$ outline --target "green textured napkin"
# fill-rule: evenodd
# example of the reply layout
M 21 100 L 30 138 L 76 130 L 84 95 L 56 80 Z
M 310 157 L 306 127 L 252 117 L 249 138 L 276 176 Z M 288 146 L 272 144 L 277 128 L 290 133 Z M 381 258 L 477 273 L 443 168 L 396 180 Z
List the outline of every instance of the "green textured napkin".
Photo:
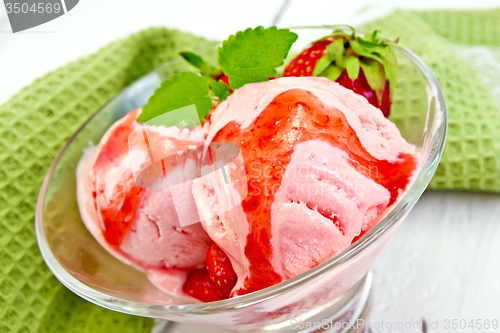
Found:
M 114 42 L 93 54 L 65 66 L 35 81 L 0 107 L 0 328 L 0 332 L 112 332 L 150 332 L 154 320 L 121 314 L 94 305 L 76 296 L 59 283 L 47 268 L 39 252 L 35 237 L 34 224 L 34 213 L 37 195 L 44 176 L 52 160 L 68 138 L 87 118 L 130 83 L 162 64 L 176 57 L 180 50 L 203 48 L 208 43 L 205 39 L 177 31 L 163 28 L 153 28 Z
M 178 51 L 185 49 L 196 49 L 206 44 L 207 40 L 173 30 L 159 28 L 144 31 L 113 43 L 93 54 L 59 69 L 37 80 L 0 107 L 0 332 L 149 332 L 153 324 L 153 320 L 119 314 L 93 305 L 81 299 L 65 288 L 55 279 L 45 265 L 37 247 L 34 228 L 34 210 L 38 191 L 45 173 L 52 160 L 67 139 L 85 119 L 126 86 L 159 65 L 175 57 Z M 454 52 L 447 41 L 494 46 L 500 46 L 500 11 L 488 11 L 475 13 L 459 12 L 397 13 L 372 25 L 388 35 L 400 36 L 403 43 L 418 53 L 433 69 L 443 85 L 450 112 L 450 131 L 446 153 L 431 186 L 435 188 L 468 189 L 500 191 L 499 109 L 474 71 Z M 470 29 L 461 28 L 464 24 L 473 27 L 474 35 Z
M 448 110 L 449 128 L 446 146 L 441 162 L 429 188 L 492 191 L 500 192 L 500 109 L 489 90 L 474 70 L 456 51 L 452 43 L 464 45 L 483 45 L 493 47 L 500 47 L 500 10 L 489 10 L 487 11 L 445 11 L 411 12 L 398 11 L 385 18 L 368 24 L 364 28 L 381 30 L 383 34 L 392 37 L 399 37 L 402 43 L 420 56 L 432 69 L 439 81 L 444 93 Z M 411 100 L 411 90 L 406 90 L 406 96 L 399 94 L 396 99 Z M 411 81 L 410 77 L 402 77 L 402 81 Z

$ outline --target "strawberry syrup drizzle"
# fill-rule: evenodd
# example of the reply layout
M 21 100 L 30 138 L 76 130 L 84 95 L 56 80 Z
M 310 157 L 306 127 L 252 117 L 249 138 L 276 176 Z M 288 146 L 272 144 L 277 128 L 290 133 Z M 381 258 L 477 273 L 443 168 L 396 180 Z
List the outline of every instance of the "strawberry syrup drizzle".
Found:
M 103 235 L 108 244 L 118 249 L 125 237 L 132 228 L 138 208 L 147 189 L 141 187 L 137 185 L 131 172 L 127 178 L 121 178 L 114 190 L 111 202 L 99 206 L 99 210 L 104 226 Z M 97 158 L 93 168 L 94 173 L 105 174 L 110 166 L 119 163 L 123 159 L 128 157 L 128 138 L 132 131 L 139 125 L 136 121 L 139 114 L 139 110 L 134 110 L 125 117 L 123 122 L 113 130 L 106 143 L 102 148 Z M 150 149 L 150 142 L 155 142 L 155 147 L 161 147 L 161 141 L 167 139 L 152 131 L 147 131 L 147 135 L 143 135 L 147 146 Z M 177 140 L 173 138 L 168 138 L 176 149 L 170 153 L 173 154 L 178 151 L 187 150 L 194 143 L 187 141 Z M 163 159 L 161 162 L 163 174 L 166 180 L 166 167 Z M 95 191 L 93 195 L 96 202 L 99 199 Z M 102 198 L 104 189 L 98 189 L 101 193 Z M 182 159 L 178 159 L 177 163 L 183 163 Z
M 138 187 L 132 179 L 127 181 L 123 184 L 117 184 L 121 189 L 126 191 L 115 199 L 122 200 L 122 204 L 115 202 L 100 207 L 100 212 L 104 226 L 103 235 L 108 244 L 115 247 L 119 247 L 125 236 L 130 230 L 132 226 L 138 206 L 144 193 L 145 189 Z M 130 134 L 135 127 L 134 124 L 139 112 L 138 110 L 134 110 L 127 115 L 124 122 L 119 125 L 113 132 L 99 154 L 93 168 L 94 172 L 106 172 L 106 169 L 117 159 L 127 158 L 128 148 L 128 138 Z M 98 191 L 104 192 L 103 188 Z
M 416 166 L 416 160 L 411 154 L 400 153 L 398 162 L 391 163 L 387 161 L 377 159 L 367 152 L 359 140 L 355 132 L 349 125 L 343 113 L 335 108 L 325 105 L 310 92 L 300 89 L 292 89 L 278 95 L 261 113 L 250 126 L 241 131 L 239 123 L 231 122 L 217 133 L 212 141 L 224 141 L 236 143 L 240 146 L 248 179 L 248 194 L 242 202 L 242 207 L 246 214 L 250 227 L 250 231 L 244 252 L 250 263 L 250 274 L 238 294 L 249 293 L 279 283 L 282 279 L 274 270 L 270 262 L 272 256 L 271 239 L 271 206 L 274 201 L 274 196 L 281 183 L 281 177 L 290 161 L 294 146 L 299 143 L 310 140 L 321 140 L 341 149 L 348 153 L 351 165 L 359 172 L 388 189 L 391 195 L 389 205 L 395 202 L 399 194 L 407 185 Z

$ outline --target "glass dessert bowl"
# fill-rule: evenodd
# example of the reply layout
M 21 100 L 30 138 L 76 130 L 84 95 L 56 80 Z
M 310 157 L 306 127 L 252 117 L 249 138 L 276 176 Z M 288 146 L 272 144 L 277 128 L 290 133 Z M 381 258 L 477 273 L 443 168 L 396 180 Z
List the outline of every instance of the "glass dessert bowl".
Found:
M 89 141 L 97 143 L 112 124 L 131 110 L 142 107 L 162 81 L 177 71 L 175 62 L 166 65 L 136 82 L 94 115 L 72 136 L 53 162 L 44 180 L 38 200 L 36 214 L 36 231 L 41 252 L 49 268 L 64 285 L 84 299 L 109 309 L 130 314 L 182 322 L 216 325 L 228 329 L 250 331 L 272 330 L 279 331 L 311 331 L 323 327 L 339 332 L 349 330 L 356 319 L 362 317 L 368 304 L 371 286 L 370 264 L 426 188 L 436 169 L 443 151 L 446 132 L 446 107 L 439 83 L 425 63 L 408 49 L 400 45 L 397 49 L 400 77 L 393 104 L 391 120 L 396 123 L 404 138 L 417 147 L 420 154 L 420 164 L 413 182 L 405 193 L 378 224 L 351 245 L 330 259 L 304 273 L 273 286 L 245 295 L 216 302 L 187 304 L 181 299 L 163 292 L 152 285 L 144 274 L 121 262 L 106 251 L 87 230 L 81 220 L 76 200 L 76 167 Z M 295 29 L 301 37 L 308 36 L 309 41 L 341 26 L 332 26 L 327 28 Z

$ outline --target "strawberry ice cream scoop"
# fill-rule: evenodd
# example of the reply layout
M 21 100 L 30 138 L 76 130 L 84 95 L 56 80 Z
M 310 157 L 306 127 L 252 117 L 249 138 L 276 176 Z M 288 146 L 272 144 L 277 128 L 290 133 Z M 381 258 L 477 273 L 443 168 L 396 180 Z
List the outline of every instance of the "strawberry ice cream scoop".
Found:
M 192 196 L 190 179 L 195 178 L 199 169 L 197 157 L 187 157 L 174 167 L 166 170 L 167 178 L 178 183 L 175 195 L 182 197 L 181 204 L 174 205 L 171 190 L 166 186 L 139 187 L 135 166 L 140 170 L 152 165 L 147 147 L 141 145 L 145 142 L 134 138 L 133 133 L 142 133 L 141 125 L 135 122 L 141 110 L 135 110 L 116 122 L 104 135 L 98 147 L 89 148 L 80 162 L 77 171 L 77 192 L 78 202 L 83 222 L 99 243 L 120 260 L 145 272 L 153 283 L 167 292 L 183 296 L 182 287 L 189 271 L 194 268 L 204 265 L 206 254 L 211 240 L 199 223 L 182 227 L 178 216 L 195 221 L 199 219 L 196 207 Z M 185 129 L 143 126 L 147 130 L 148 145 L 159 147 L 155 153 L 166 156 L 195 147 L 203 145 L 204 136 L 201 127 L 196 127 L 192 130 Z
M 348 246 L 377 223 L 407 188 L 418 165 L 418 157 L 414 147 L 403 139 L 395 125 L 385 118 L 380 110 L 369 104 L 366 99 L 330 80 L 318 77 L 290 77 L 259 83 L 249 84 L 237 90 L 213 112 L 207 142 L 232 142 L 240 146 L 244 162 L 240 170 L 233 170 L 229 176 L 234 179 L 244 170 L 248 181 L 248 193 L 241 203 L 228 210 L 223 191 L 216 179 L 205 177 L 193 181 L 193 194 L 205 229 L 210 236 L 227 254 L 238 277 L 232 295 L 240 295 L 270 286 L 295 276 L 323 262 Z

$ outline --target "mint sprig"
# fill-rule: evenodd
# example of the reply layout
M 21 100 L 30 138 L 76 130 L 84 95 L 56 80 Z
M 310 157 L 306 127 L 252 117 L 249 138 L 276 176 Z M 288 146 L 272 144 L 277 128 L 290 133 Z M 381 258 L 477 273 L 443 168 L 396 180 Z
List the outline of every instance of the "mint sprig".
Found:
M 286 29 L 279 29 L 272 27 L 265 29 L 261 26 L 254 29 L 250 28 L 229 37 L 218 49 L 218 61 L 225 75 L 229 76 L 229 84 L 232 89 L 237 89 L 248 83 L 267 81 L 269 77 L 276 75 L 276 68 L 282 65 L 288 53 L 291 46 L 296 40 L 298 35 Z
M 204 75 L 208 75 L 212 74 L 215 70 L 212 66 L 208 65 L 206 61 L 199 55 L 193 52 L 189 51 L 181 51 L 179 54 L 188 62 L 196 68 L 200 70 L 200 73 Z
M 194 104 L 196 107 L 200 119 L 206 118 L 209 112 L 212 108 L 212 101 L 209 95 L 209 90 L 208 83 L 206 79 L 192 72 L 181 72 L 183 73 L 173 75 L 167 80 L 163 81 L 161 85 L 155 92 L 143 109 L 137 121 L 143 123 L 167 112 L 171 111 Z
M 210 83 L 210 87 L 215 96 L 217 96 L 220 102 L 221 102 L 227 99 L 227 98 L 230 94 L 230 88 L 224 82 L 220 81 L 213 81 L 211 82 Z
M 218 49 L 218 60 L 220 67 L 216 69 L 208 64 L 201 56 L 189 51 L 184 51 L 179 54 L 200 72 L 201 76 L 191 72 L 184 72 L 173 76 L 162 83 L 144 107 L 137 121 L 142 123 L 170 111 L 194 104 L 201 119 L 205 119 L 212 108 L 212 98 L 223 101 L 230 95 L 231 89 L 235 90 L 248 83 L 267 81 L 270 77 L 276 74 L 276 68 L 282 65 L 292 45 L 298 36 L 287 29 L 279 29 L 272 27 L 265 29 L 260 26 L 254 29 L 250 28 L 230 36 Z M 225 82 L 218 81 L 223 74 L 228 76 L 230 88 Z M 187 121 L 178 124 L 185 124 Z

